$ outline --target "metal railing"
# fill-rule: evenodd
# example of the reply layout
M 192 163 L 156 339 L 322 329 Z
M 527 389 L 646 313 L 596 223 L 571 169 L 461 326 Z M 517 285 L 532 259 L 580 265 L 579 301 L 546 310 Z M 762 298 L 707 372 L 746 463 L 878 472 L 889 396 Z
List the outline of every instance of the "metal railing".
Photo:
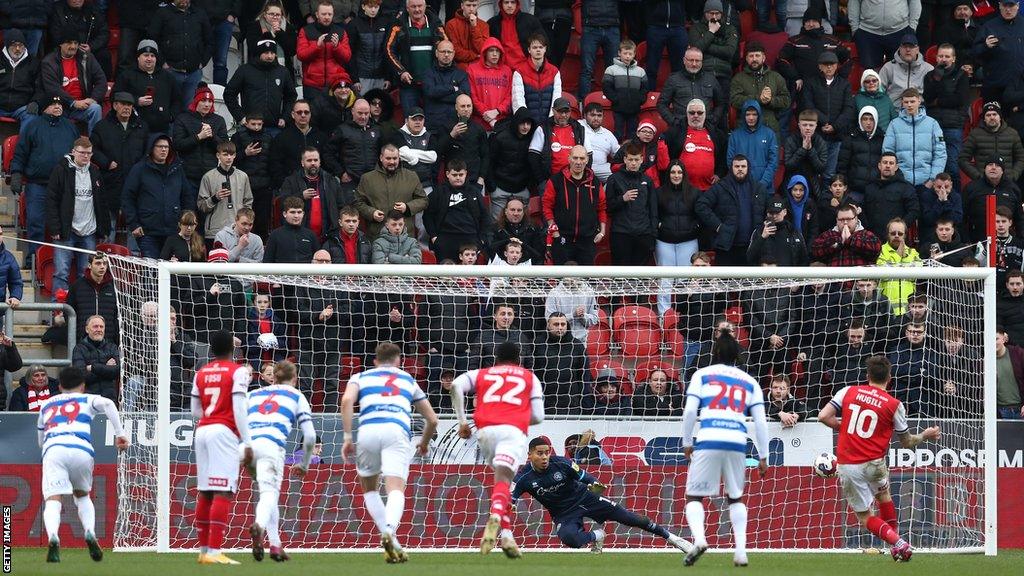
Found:
M 4 333 L 17 342 L 13 337 L 14 329 L 14 317 L 15 311 L 62 311 L 65 319 L 67 330 L 67 349 L 66 358 L 28 358 L 22 353 L 23 366 L 34 364 L 50 367 L 64 367 L 71 366 L 73 349 L 77 339 L 77 316 L 75 310 L 67 304 L 55 303 L 47 303 L 27 302 L 21 304 L 13 311 L 7 303 L 0 303 L 0 312 L 5 313 L 4 320 Z M 12 379 L 10 372 L 4 372 L 4 384 L 9 390 Z

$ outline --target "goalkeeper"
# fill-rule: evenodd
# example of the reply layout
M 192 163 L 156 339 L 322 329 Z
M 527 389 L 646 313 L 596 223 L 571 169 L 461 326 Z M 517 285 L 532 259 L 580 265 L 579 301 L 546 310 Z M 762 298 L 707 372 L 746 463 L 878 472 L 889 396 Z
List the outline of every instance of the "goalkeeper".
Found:
M 666 539 L 671 545 L 686 553 L 692 548 L 692 544 L 649 519 L 632 512 L 600 495 L 607 488 L 570 459 L 554 455 L 549 441 L 544 435 L 531 440 L 529 444 L 528 463 L 521 468 L 514 479 L 511 497 L 513 505 L 523 493 L 531 494 L 550 514 L 557 527 L 557 535 L 563 544 L 572 548 L 580 548 L 589 544 L 593 553 L 601 553 L 606 532 L 599 528 L 588 531 L 584 529 L 583 519 L 588 518 L 600 524 L 610 520 L 627 526 L 636 527 Z

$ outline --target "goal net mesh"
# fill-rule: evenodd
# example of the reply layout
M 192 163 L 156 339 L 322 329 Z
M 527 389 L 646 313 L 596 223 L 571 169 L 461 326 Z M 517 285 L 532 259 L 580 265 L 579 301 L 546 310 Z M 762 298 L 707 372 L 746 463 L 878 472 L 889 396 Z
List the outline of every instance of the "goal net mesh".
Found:
M 487 514 L 490 474 L 480 460 L 474 439 L 459 440 L 445 384 L 462 371 L 489 365 L 495 343 L 511 339 L 522 344 L 525 362 L 543 381 L 548 420 L 530 431 L 550 437 L 556 454 L 570 456 L 609 486 L 606 496 L 688 538 L 684 515 L 686 464 L 679 435 L 685 384 L 690 373 L 710 362 L 710 338 L 716 326 L 732 329 L 745 349 L 744 366 L 764 387 L 769 413 L 769 474 L 764 479 L 748 473 L 749 546 L 754 549 L 836 550 L 881 547 L 847 509 L 837 480 L 814 477 L 810 466 L 817 455 L 835 450 L 832 431 L 814 420 L 817 412 L 842 386 L 865 382 L 864 359 L 871 354 L 887 354 L 895 368 L 890 390 L 907 405 L 913 430 L 938 422 L 944 430 L 941 442 L 903 451 L 894 444 L 888 455 L 900 533 L 918 548 L 975 549 L 984 544 L 983 411 L 983 282 L 956 277 L 924 281 L 777 279 L 723 279 L 564 278 L 552 267 L 550 277 L 479 277 L 468 267 L 465 277 L 226 275 L 211 263 L 209 274 L 171 275 L 172 334 L 158 334 L 157 263 L 137 258 L 111 257 L 121 319 L 124 364 L 121 407 L 136 430 L 136 442 L 119 460 L 116 546 L 123 549 L 157 547 L 158 388 L 169 387 L 170 550 L 197 547 L 193 524 L 196 493 L 189 394 L 194 371 L 209 361 L 208 334 L 223 327 L 239 339 L 237 360 L 252 365 L 256 389 L 264 366 L 288 357 L 299 365 L 299 385 L 311 401 L 322 449 L 304 481 L 285 475 L 280 501 L 282 535 L 286 549 L 372 549 L 380 544 L 372 521 L 364 509 L 354 465 L 341 458 L 342 430 L 337 404 L 350 375 L 372 366 L 375 344 L 389 339 L 404 348 L 403 365 L 425 391 L 443 420 L 427 457 L 418 459 L 411 470 L 400 540 L 410 549 L 474 549 Z M 527 550 L 560 548 L 549 514 L 528 496 L 521 499 L 514 520 L 516 538 Z M 224 548 L 246 548 L 257 494 L 243 471 Z M 605 549 L 663 549 L 665 542 L 637 530 L 609 524 Z M 733 544 L 725 499 L 709 500 L 708 535 L 711 546 L 728 548 Z M 170 338 L 170 382 L 158 379 L 158 342 Z M 300 440 L 293 432 L 287 460 L 299 459 Z

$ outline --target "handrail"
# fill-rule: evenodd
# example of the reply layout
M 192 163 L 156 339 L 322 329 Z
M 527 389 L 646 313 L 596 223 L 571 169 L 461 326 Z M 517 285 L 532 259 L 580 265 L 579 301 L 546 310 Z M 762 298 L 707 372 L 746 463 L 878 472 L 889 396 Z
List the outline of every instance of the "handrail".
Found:
M 74 346 L 77 341 L 77 315 L 75 311 L 70 305 L 62 303 L 51 303 L 23 302 L 15 310 L 20 311 L 63 311 L 67 328 L 67 358 L 26 358 L 22 355 L 23 365 L 39 364 L 44 366 L 61 367 L 71 366 Z M 11 312 L 4 315 L 4 333 L 12 338 L 14 330 L 14 311 L 7 303 L 0 303 L 0 312 Z M 12 379 L 10 372 L 4 372 L 4 384 L 9 390 Z

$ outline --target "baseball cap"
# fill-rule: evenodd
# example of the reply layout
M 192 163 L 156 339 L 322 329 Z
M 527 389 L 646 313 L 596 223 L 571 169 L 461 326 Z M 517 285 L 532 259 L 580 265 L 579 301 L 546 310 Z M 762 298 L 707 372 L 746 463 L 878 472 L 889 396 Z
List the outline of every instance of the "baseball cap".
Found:
M 407 118 L 421 117 L 425 117 L 425 113 L 421 107 L 413 107 L 408 114 Z
M 784 202 L 780 199 L 775 199 L 770 201 L 766 210 L 770 213 L 776 213 L 786 209 Z
M 553 105 L 553 109 L 559 111 L 566 110 L 570 110 L 572 107 L 568 99 L 561 97 L 555 99 Z
M 919 44 L 916 35 L 913 33 L 907 33 L 902 36 L 900 41 L 900 45 L 909 45 L 916 46 Z

